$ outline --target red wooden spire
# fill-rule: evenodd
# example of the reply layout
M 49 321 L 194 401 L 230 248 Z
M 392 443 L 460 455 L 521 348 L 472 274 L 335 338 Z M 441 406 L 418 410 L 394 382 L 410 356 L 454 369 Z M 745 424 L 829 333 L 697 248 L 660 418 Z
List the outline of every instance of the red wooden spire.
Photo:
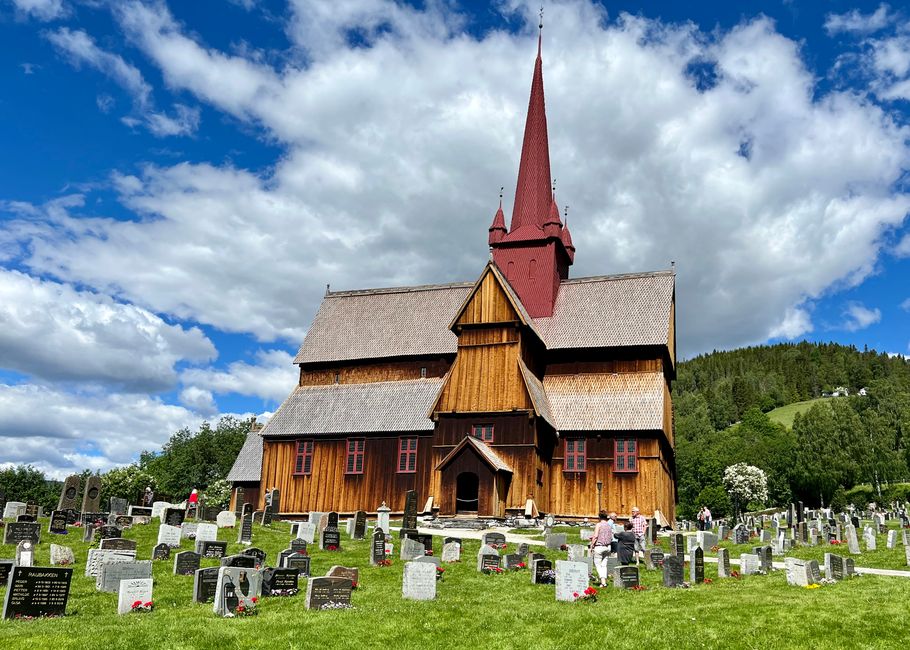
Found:
M 489 237 L 488 241 L 490 245 L 497 243 L 502 240 L 506 233 L 504 214 L 502 208 L 502 196 L 500 193 L 500 201 L 498 210 L 495 214 L 493 222 L 489 229 Z
M 532 81 L 514 204 L 510 229 L 510 234 L 525 226 L 537 226 L 542 228 L 547 218 L 551 200 L 550 184 L 551 180 L 542 68 L 541 48 L 542 44 L 541 34 L 538 41 L 538 51 Z

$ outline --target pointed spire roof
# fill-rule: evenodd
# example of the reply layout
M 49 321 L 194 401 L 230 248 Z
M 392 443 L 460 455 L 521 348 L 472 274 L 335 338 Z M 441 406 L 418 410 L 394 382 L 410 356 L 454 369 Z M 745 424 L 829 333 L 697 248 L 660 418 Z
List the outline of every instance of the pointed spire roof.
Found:
M 538 40 L 538 49 L 532 81 L 513 211 L 509 232 L 513 232 L 524 226 L 533 226 L 542 227 L 546 220 L 552 198 L 550 186 L 551 179 L 542 69 L 542 31 Z
M 489 229 L 489 244 L 491 245 L 502 240 L 507 231 L 502 206 L 502 195 L 500 195 L 500 200 L 498 209 L 494 216 L 493 222 Z

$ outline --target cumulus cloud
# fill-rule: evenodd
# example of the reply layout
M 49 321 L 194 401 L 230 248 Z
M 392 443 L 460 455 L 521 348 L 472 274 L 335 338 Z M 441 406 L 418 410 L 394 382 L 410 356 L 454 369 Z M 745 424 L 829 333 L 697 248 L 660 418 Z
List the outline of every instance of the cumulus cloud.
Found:
M 34 18 L 41 21 L 49 21 L 64 17 L 70 12 L 62 0 L 12 0 L 13 5 L 20 14 Z
M 78 291 L 68 285 L 34 278 L 19 272 L 0 269 L 0 366 L 44 380 L 106 383 L 129 391 L 158 391 L 174 387 L 177 379 L 175 364 L 184 360 L 202 362 L 212 360 L 216 354 L 213 344 L 199 329 L 169 324 L 157 315 L 133 305 L 121 304 L 106 296 L 86 291 Z
M 180 402 L 195 412 L 204 415 L 211 415 L 217 412 L 217 406 L 210 391 L 198 388 L 194 386 L 190 386 L 183 389 L 180 393 Z
M 234 393 L 244 395 L 254 395 L 268 400 L 283 401 L 297 384 L 298 370 L 293 364 L 293 356 L 281 350 L 259 350 L 256 355 L 257 363 L 251 364 L 242 361 L 231 363 L 226 370 L 204 369 L 191 369 L 184 371 L 180 378 L 182 382 L 194 388 L 200 388 L 220 394 Z
M 849 331 L 856 331 L 864 329 L 881 320 L 881 311 L 877 308 L 868 308 L 858 302 L 848 302 L 843 312 L 844 320 L 842 327 Z
M 910 257 L 910 234 L 905 234 L 897 245 L 894 250 L 894 254 L 900 257 Z
M 769 338 L 775 338 L 794 339 L 813 330 L 813 326 L 810 313 L 807 309 L 800 307 L 796 307 L 787 309 L 783 317 L 777 325 L 773 326 L 769 334 Z
M 891 22 L 892 18 L 888 5 L 883 3 L 873 12 L 865 15 L 857 9 L 841 14 L 830 14 L 826 17 L 825 28 L 830 35 L 846 32 L 850 33 L 869 34 L 883 29 Z
M 901 309 L 905 310 L 906 311 L 910 311 L 910 298 L 905 299 L 900 305 Z

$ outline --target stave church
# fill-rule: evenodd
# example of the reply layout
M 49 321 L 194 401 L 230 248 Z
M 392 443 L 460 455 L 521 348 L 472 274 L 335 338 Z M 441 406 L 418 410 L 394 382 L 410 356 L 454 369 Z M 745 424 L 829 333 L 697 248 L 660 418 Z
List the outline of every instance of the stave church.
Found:
M 591 517 L 604 508 L 626 517 L 633 506 L 672 522 L 675 516 L 676 476 L 670 387 L 676 372 L 675 335 L 675 275 L 673 270 L 576 278 L 569 276 L 577 251 L 552 192 L 540 40 L 539 36 L 511 219 L 507 224 L 501 202 L 489 228 L 490 260 L 473 282 L 327 292 L 294 361 L 299 367 L 299 383 L 264 427 L 252 429 L 228 477 L 235 488 L 234 497 L 262 509 L 267 489 L 280 488 L 280 514 L 373 511 L 384 501 L 395 513 L 403 510 L 406 490 L 417 490 L 419 501 L 437 516 L 500 517 L 544 513 L 562 517 Z

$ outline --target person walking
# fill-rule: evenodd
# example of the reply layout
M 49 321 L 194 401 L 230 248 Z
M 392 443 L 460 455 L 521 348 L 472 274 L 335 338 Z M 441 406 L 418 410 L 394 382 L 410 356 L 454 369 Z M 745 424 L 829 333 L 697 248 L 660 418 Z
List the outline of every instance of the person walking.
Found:
M 613 531 L 612 524 L 606 512 L 602 511 L 599 514 L 599 522 L 595 525 L 594 532 L 591 539 L 590 544 L 591 555 L 600 580 L 601 587 L 607 587 L 608 569 L 608 558 L 611 553 L 611 547 L 613 543 Z
M 639 508 L 636 506 L 632 508 L 632 515 L 630 519 L 630 523 L 635 537 L 634 552 L 636 563 L 639 564 L 639 557 L 643 560 L 646 547 L 645 535 L 647 528 L 647 520 L 640 512 Z
M 707 506 L 703 506 L 702 515 L 703 513 L 703 530 L 707 531 L 711 531 L 713 525 L 711 512 Z
M 630 565 L 635 558 L 636 540 L 636 536 L 634 532 L 632 523 L 625 523 L 624 530 L 617 535 L 618 549 L 618 558 L 621 565 Z

